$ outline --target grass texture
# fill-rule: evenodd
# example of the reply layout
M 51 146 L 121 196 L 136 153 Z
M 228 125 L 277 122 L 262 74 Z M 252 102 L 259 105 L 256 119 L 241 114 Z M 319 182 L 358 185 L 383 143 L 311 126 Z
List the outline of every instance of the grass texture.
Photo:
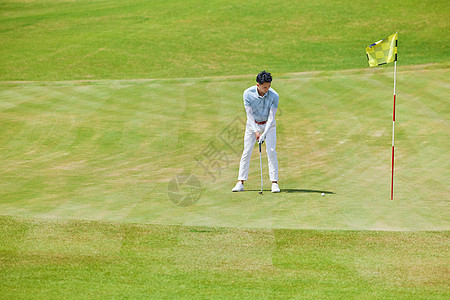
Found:
M 3 179 L 0 183 L 0 211 L 7 214 L 35 217 L 166 224 L 262 228 L 359 229 L 382 230 L 448 230 L 448 190 L 450 142 L 448 129 L 449 115 L 447 100 L 448 67 L 436 65 L 427 69 L 422 66 L 399 69 L 398 77 L 396 143 L 395 201 L 390 201 L 390 173 L 392 122 L 392 68 L 370 70 L 319 72 L 287 75 L 274 79 L 273 86 L 281 95 L 277 124 L 281 195 L 270 195 L 266 156 L 264 152 L 265 195 L 261 196 L 255 192 L 260 188 L 258 150 L 254 151 L 246 193 L 229 193 L 236 181 L 241 151 L 245 117 L 241 95 L 243 90 L 252 83 L 253 77 L 194 79 L 167 81 L 110 81 L 86 82 L 6 83 L 0 88 L 1 105 L 0 116 L 4 123 L 1 128 L 0 171 Z M 183 190 L 174 190 L 169 183 L 184 174 L 193 175 L 197 183 L 185 182 Z M 199 201 L 195 205 L 183 207 L 172 204 L 173 195 Z
M 108 299 L 112 298 L 195 299 L 289 299 L 293 298 L 362 299 L 448 299 L 449 232 L 394 232 L 287 230 L 247 230 L 243 229 L 145 225 L 72 221 L 66 222 L 45 221 L 0 217 L 0 290 L 3 298 L 23 298 Z
M 326 299 L 449 299 L 449 200 L 450 156 L 449 122 L 448 5 L 446 1 L 299 1 L 108 1 L 100 0 L 14 1 L 0 1 L 0 298 L 39 299 L 121 298 L 276 299 L 297 298 Z M 266 157 L 264 154 L 265 193 L 259 196 L 259 154 L 254 152 L 245 193 L 230 193 L 237 176 L 245 119 L 241 92 L 254 83 L 255 75 L 264 69 L 274 74 L 273 86 L 280 95 L 277 130 L 281 194 L 270 194 Z M 397 31 L 399 35 L 397 90 L 395 199 L 390 201 L 393 66 L 368 69 L 364 47 Z
M 161 78 L 194 77 L 225 75 L 256 74 L 265 68 L 275 73 L 350 69 L 367 67 L 365 47 L 395 32 L 399 32 L 399 60 L 402 65 L 419 64 L 448 61 L 449 54 L 448 19 L 449 9 L 447 1 L 387 0 L 369 2 L 360 0 L 349 3 L 343 0 L 287 1 L 194 0 L 146 1 L 141 0 L 123 1 L 88 0 L 78 1 L 7 1 L 0 2 L 0 56 L 4 58 L 0 62 L 0 80 L 51 80 Z

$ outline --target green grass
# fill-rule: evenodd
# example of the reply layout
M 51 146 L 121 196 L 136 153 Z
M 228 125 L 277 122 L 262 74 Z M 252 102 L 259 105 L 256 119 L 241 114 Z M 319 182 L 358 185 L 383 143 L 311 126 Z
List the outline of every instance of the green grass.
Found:
M 444 299 L 449 299 L 449 180 L 450 176 L 448 22 L 448 4 L 444 1 L 353 1 L 257 1 L 38 1 L 0 1 L 0 298 L 76 298 L 229 298 Z M 255 151 L 245 193 L 230 193 L 237 176 L 245 117 L 242 105 L 242 91 L 254 83 L 255 74 L 264 69 L 274 74 L 273 87 L 280 93 L 277 128 L 281 194 L 270 194 L 266 158 L 264 156 L 265 194 L 259 196 L 259 155 Z M 390 200 L 390 168 L 393 66 L 368 69 L 364 47 L 398 30 L 399 34 L 399 56 L 397 94 L 395 200 Z M 179 193 L 173 193 L 172 181 L 193 174 L 202 187 L 182 185 Z M 180 195 L 188 195 L 180 205 L 174 205 Z
M 65 222 L 43 221 L 0 217 L 0 289 L 3 298 L 63 298 L 67 299 L 92 298 L 102 299 L 119 298 L 152 298 L 164 299 L 183 298 L 208 299 L 212 298 L 235 299 L 249 298 L 260 299 L 314 298 L 356 299 L 447 299 L 450 294 L 448 285 L 449 247 L 449 232 L 392 232 L 289 230 L 245 230 L 241 229 L 105 223 L 73 221 Z
M 236 180 L 242 144 L 243 127 L 239 120 L 246 120 L 241 98 L 242 91 L 253 82 L 253 77 L 194 79 L 167 81 L 121 81 L 30 83 L 6 83 L 0 88 L 2 125 L 1 130 L 0 171 L 4 180 L 0 182 L 0 211 L 5 214 L 33 217 L 168 224 L 262 228 L 358 229 L 379 230 L 449 230 L 448 190 L 450 143 L 448 133 L 449 111 L 446 98 L 449 70 L 444 64 L 428 67 L 399 67 L 396 137 L 395 201 L 390 201 L 390 165 L 392 122 L 392 68 L 285 75 L 275 79 L 273 86 L 282 95 L 277 120 L 281 195 L 255 193 L 260 188 L 258 154 L 255 150 L 246 193 L 229 193 Z M 202 184 L 203 192 L 195 206 L 177 207 L 168 198 L 168 182 L 180 173 L 194 174 Z M 264 154 L 265 187 L 269 188 L 266 158 Z M 209 166 L 210 174 L 198 162 Z M 319 196 L 321 191 L 328 193 L 323 197 Z
M 447 1 L 433 1 L 405 0 L 393 2 L 389 0 L 370 2 L 360 0 L 351 2 L 323 0 L 313 1 L 218 1 L 191 0 L 187 1 L 144 1 L 140 0 L 124 1 L 1 1 L 0 6 L 0 56 L 4 58 L 0 63 L 0 80 L 51 80 L 197 77 L 223 75 L 255 74 L 263 69 L 278 73 L 318 70 L 336 70 L 368 67 L 364 50 L 366 46 L 399 31 L 399 60 L 402 65 L 447 62 L 449 55 L 448 19 L 449 9 Z

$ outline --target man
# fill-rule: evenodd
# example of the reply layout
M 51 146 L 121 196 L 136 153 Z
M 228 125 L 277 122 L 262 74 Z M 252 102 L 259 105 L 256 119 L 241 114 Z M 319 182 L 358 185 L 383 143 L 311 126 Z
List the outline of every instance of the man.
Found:
M 269 174 L 272 185 L 271 192 L 276 193 L 281 192 L 278 183 L 278 165 L 276 149 L 276 129 L 275 116 L 278 107 L 279 97 L 276 91 L 271 88 L 272 77 L 270 73 L 263 71 L 256 76 L 257 84 L 245 90 L 243 94 L 244 105 L 247 116 L 246 128 L 244 138 L 244 148 L 240 163 L 239 169 L 238 182 L 232 190 L 234 192 L 239 192 L 244 191 L 244 183 L 248 177 L 251 156 L 256 140 L 260 143 L 265 142 L 268 159 Z

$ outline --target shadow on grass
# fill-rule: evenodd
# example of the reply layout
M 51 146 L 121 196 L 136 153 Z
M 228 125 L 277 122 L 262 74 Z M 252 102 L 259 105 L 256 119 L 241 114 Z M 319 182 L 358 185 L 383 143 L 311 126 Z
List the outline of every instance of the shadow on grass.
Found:
M 281 193 L 308 193 L 331 194 L 335 194 L 334 192 L 328 191 L 317 190 L 303 189 L 281 189 Z M 253 192 L 258 192 L 261 190 L 257 190 L 253 189 L 255 190 L 246 190 L 244 191 Z M 271 190 L 269 189 L 263 189 L 263 192 L 271 192 Z
M 317 190 L 303 189 L 281 189 L 281 192 L 292 193 L 318 193 L 323 194 L 321 193 L 328 194 L 335 194 L 334 192 L 328 191 Z

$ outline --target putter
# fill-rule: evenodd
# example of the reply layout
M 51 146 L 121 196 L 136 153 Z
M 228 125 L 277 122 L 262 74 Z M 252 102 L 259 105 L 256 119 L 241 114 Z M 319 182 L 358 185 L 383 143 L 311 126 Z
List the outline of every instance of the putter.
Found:
M 262 143 L 258 143 L 259 145 L 260 161 L 261 178 L 261 191 L 258 193 L 262 195 L 263 193 L 263 180 L 262 167 L 262 163 L 261 148 L 263 141 Z

